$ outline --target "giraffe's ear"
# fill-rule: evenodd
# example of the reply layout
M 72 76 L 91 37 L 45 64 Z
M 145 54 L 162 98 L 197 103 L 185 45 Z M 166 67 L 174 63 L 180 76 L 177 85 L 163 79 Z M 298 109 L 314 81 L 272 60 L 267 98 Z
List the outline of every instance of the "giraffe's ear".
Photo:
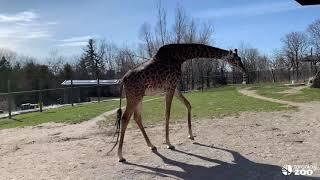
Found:
M 238 56 L 238 49 L 234 49 L 235 54 Z

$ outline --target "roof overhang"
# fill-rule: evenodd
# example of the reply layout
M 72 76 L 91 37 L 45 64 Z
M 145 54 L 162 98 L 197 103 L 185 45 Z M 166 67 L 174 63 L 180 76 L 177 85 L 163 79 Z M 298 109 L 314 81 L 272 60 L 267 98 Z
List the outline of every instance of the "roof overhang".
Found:
M 72 85 L 77 86 L 85 86 L 90 85 L 88 86 L 92 85 L 95 86 L 93 85 L 98 85 L 98 81 L 96 80 L 73 80 L 72 83 Z M 120 84 L 120 81 L 118 79 L 114 79 L 112 80 L 99 80 L 99 85 L 116 85 Z M 61 84 L 64 86 L 71 86 L 71 80 L 66 80 Z
M 320 0 L 296 0 L 299 4 L 303 6 L 308 5 L 319 5 L 320 4 Z

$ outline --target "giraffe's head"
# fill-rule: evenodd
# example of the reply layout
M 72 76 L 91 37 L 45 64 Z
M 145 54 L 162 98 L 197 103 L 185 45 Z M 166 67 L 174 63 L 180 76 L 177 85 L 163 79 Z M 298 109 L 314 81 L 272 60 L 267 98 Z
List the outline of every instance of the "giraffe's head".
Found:
M 227 62 L 233 66 L 237 67 L 238 68 L 244 73 L 246 73 L 246 70 L 242 62 L 240 57 L 238 55 L 237 49 L 235 49 L 233 53 L 230 49 L 229 54 L 226 58 Z

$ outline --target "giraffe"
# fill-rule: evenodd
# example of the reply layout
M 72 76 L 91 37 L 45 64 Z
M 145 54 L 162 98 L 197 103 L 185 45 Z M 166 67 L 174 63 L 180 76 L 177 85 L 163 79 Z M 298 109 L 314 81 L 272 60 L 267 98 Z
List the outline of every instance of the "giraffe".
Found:
M 151 143 L 143 127 L 141 114 L 142 108 L 142 100 L 145 95 L 154 95 L 160 93 L 165 93 L 165 143 L 168 149 L 174 149 L 174 146 L 170 143 L 169 136 L 169 125 L 170 113 L 173 96 L 174 96 L 186 106 L 187 110 L 188 133 L 191 140 L 194 140 L 191 124 L 191 104 L 176 87 L 181 77 L 181 66 L 185 61 L 197 58 L 221 59 L 227 62 L 245 72 L 245 69 L 235 48 L 235 52 L 229 51 L 206 45 L 200 44 L 169 44 L 161 47 L 153 58 L 147 61 L 134 69 L 127 72 L 121 80 L 120 92 L 126 91 L 125 92 L 127 102 L 125 111 L 122 116 L 121 105 L 121 95 L 120 98 L 120 106 L 116 123 L 117 141 L 109 152 L 111 152 L 117 144 L 120 135 L 118 150 L 119 163 L 126 161 L 122 154 L 123 142 L 126 129 L 132 114 L 134 114 L 134 119 L 142 133 L 147 144 L 147 145 L 151 150 L 156 151 L 156 147 Z

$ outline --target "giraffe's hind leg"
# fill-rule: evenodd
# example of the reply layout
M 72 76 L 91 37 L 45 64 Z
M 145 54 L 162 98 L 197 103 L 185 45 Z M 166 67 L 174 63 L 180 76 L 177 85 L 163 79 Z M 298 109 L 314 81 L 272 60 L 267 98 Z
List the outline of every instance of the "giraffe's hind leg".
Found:
M 141 114 L 142 110 L 142 102 L 138 102 L 140 103 L 136 106 L 134 113 L 134 119 L 136 122 L 143 135 L 148 146 L 149 147 L 150 147 L 152 151 L 156 151 L 157 150 L 155 146 L 151 143 L 148 137 L 142 124 L 142 118 Z
M 127 103 L 126 109 L 121 119 L 121 123 L 120 138 L 119 142 L 118 151 L 119 162 L 125 162 L 126 160 L 127 159 L 123 158 L 122 151 L 124 137 L 127 126 L 132 115 L 135 107 L 137 105 L 134 103 L 130 103 L 128 100 Z
M 180 101 L 186 106 L 188 113 L 188 131 L 189 135 L 188 138 L 192 140 L 194 140 L 194 137 L 192 132 L 191 117 L 191 105 L 190 103 L 177 88 L 175 91 L 175 95 L 178 99 Z

